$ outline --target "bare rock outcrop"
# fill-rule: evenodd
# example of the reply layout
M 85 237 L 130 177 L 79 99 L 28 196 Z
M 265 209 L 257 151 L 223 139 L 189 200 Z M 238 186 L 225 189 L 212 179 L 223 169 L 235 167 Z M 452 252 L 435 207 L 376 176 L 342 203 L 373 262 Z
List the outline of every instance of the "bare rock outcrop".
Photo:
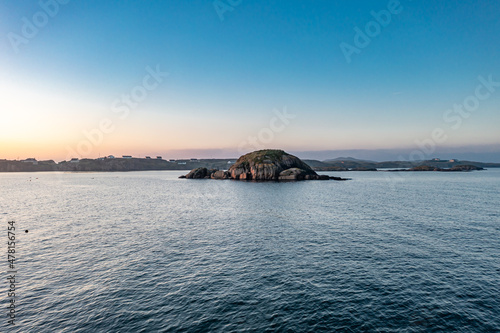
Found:
M 206 177 L 208 172 L 207 168 L 198 168 L 191 170 L 185 177 L 185 178 L 192 179 L 202 179 Z
M 281 150 L 260 150 L 241 156 L 229 170 L 232 179 L 247 180 L 281 180 L 296 180 L 304 180 L 306 175 L 313 176 L 317 176 L 316 172 L 308 165 L 298 158 Z M 290 169 L 294 169 L 287 172 L 282 175 L 282 172 Z
M 279 175 L 279 180 L 304 180 L 307 175 L 307 174 L 304 169 L 295 168 L 291 168 L 281 172 Z M 309 179 L 312 177 L 308 177 Z
M 214 179 L 230 179 L 230 175 L 229 172 L 225 171 L 222 171 L 218 170 L 211 174 L 211 178 Z

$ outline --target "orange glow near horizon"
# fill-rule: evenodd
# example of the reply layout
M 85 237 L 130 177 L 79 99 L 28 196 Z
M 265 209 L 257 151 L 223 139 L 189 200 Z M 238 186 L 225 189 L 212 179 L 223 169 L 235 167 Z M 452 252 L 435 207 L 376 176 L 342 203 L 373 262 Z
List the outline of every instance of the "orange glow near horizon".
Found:
M 240 146 L 270 126 L 271 113 L 245 119 L 226 117 L 218 118 L 211 114 L 184 112 L 177 110 L 158 111 L 155 105 L 132 110 L 128 116 L 122 119 L 105 104 L 94 101 L 83 101 L 77 97 L 55 93 L 39 87 L 21 87 L 0 81 L 0 90 L 5 94 L 0 101 L 0 159 L 22 159 L 33 157 L 39 160 L 67 160 L 73 157 L 88 158 L 111 155 L 133 155 L 139 157 L 147 155 L 167 155 L 172 158 L 188 155 L 190 151 L 219 150 L 234 152 L 229 158 L 237 157 Z M 297 116 L 281 131 L 274 133 L 271 141 L 260 142 L 258 146 L 244 145 L 247 151 L 273 147 L 291 151 L 316 151 L 325 150 L 417 148 L 415 139 L 424 140 L 429 137 L 429 132 L 408 128 L 396 128 L 391 131 L 375 126 L 369 128 L 356 126 L 355 120 L 346 120 L 338 124 L 333 121 L 318 122 L 299 110 L 293 110 Z M 446 132 L 450 139 L 441 146 L 466 146 L 488 144 L 499 141 L 495 128 L 485 131 L 481 137 L 471 138 L 465 127 L 460 130 Z M 102 128 L 103 120 L 107 125 Z M 249 110 L 248 115 L 254 115 Z

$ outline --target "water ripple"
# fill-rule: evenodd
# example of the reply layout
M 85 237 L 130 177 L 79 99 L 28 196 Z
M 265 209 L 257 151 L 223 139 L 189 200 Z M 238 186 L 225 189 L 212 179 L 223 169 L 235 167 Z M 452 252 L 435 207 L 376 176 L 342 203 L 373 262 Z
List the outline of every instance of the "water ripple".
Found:
M 216 331 L 239 332 L 358 332 L 362 331 L 379 332 L 500 332 L 500 222 L 499 201 L 500 170 L 489 170 L 481 173 L 453 174 L 411 174 L 402 182 L 388 184 L 382 173 L 352 173 L 350 182 L 257 183 L 177 180 L 177 172 L 154 172 L 67 174 L 39 173 L 37 181 L 25 182 L 30 174 L 0 174 L 0 203 L 2 220 L 15 219 L 21 229 L 30 229 L 29 234 L 19 235 L 19 274 L 18 324 L 14 329 L 1 322 L 3 332 L 201 332 Z

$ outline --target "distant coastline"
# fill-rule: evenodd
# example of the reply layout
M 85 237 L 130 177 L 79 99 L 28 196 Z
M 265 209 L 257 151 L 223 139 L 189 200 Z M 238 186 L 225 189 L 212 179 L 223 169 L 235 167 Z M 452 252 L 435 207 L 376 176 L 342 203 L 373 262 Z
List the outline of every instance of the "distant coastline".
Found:
M 157 157 L 137 158 L 128 156 L 118 158 L 110 157 L 94 159 L 74 159 L 57 163 L 52 160 L 39 161 L 33 158 L 22 160 L 0 160 L 0 172 L 40 172 L 45 171 L 90 172 L 149 171 L 158 170 L 189 170 L 201 167 L 212 169 L 226 170 L 236 162 L 236 158 L 222 159 L 189 159 L 167 160 Z M 431 171 L 455 168 L 462 165 L 468 165 L 480 168 L 500 168 L 500 163 L 489 163 L 469 161 L 435 159 L 423 161 L 391 161 L 379 162 L 360 160 L 352 158 L 320 161 L 316 160 L 302 160 L 316 171 L 382 171 L 379 169 L 416 169 L 408 171 Z

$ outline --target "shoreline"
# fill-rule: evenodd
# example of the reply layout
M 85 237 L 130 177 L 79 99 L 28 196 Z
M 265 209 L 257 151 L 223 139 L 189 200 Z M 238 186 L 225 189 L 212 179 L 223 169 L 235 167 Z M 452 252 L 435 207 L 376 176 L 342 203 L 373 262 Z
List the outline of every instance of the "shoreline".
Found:
M 0 160 L 0 172 L 109 172 L 132 171 L 161 171 L 165 170 L 182 171 L 203 167 L 210 169 L 227 170 L 235 163 L 236 159 L 207 159 L 173 160 L 134 158 L 114 158 L 112 159 L 85 159 L 69 161 L 64 161 L 57 163 L 52 160 L 44 161 L 38 161 L 34 159 L 20 160 Z M 480 168 L 500 168 L 500 163 L 491 163 L 468 161 L 421 161 L 415 162 L 399 161 L 370 162 L 361 160 L 329 161 L 307 160 L 303 161 L 317 172 L 344 172 L 348 171 L 365 172 L 371 171 L 384 172 L 409 172 L 409 169 L 423 167 L 434 169 L 444 170 L 465 165 Z M 417 170 L 421 171 L 439 171 L 437 170 Z

